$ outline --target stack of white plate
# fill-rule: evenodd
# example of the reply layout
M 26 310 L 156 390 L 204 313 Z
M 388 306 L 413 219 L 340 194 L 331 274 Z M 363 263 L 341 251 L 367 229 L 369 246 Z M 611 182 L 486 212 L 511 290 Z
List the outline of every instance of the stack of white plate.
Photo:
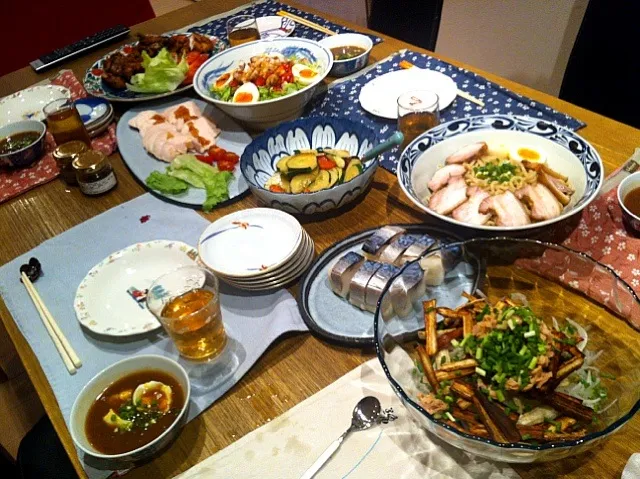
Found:
M 284 286 L 303 274 L 313 261 L 315 250 L 314 242 L 294 217 L 282 211 L 266 208 L 255 208 L 237 212 L 226 216 L 210 224 L 199 239 L 198 250 L 201 262 L 227 284 L 246 290 L 268 290 Z

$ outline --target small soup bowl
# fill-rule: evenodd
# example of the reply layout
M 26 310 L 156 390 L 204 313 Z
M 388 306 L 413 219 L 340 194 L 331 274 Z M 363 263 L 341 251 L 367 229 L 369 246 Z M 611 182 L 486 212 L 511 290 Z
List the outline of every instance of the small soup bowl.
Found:
M 617 192 L 618 201 L 621 207 L 624 220 L 636 233 L 640 233 L 640 217 L 632 213 L 624 203 L 625 197 L 633 190 L 640 188 L 640 171 L 630 175 L 619 184 Z
M 35 120 L 25 120 L 8 124 L 0 128 L 0 140 L 18 133 L 31 132 L 37 132 L 39 135 L 37 139 L 25 147 L 9 153 L 0 154 L 0 166 L 7 166 L 17 168 L 27 167 L 31 165 L 42 156 L 44 149 L 44 140 L 46 131 L 46 127 L 43 122 Z
M 187 372 L 174 360 L 158 355 L 141 355 L 124 359 L 104 369 L 89 381 L 77 396 L 72 408 L 70 418 L 70 433 L 75 444 L 85 455 L 84 460 L 93 467 L 112 470 L 131 467 L 136 464 L 142 463 L 147 461 L 161 452 L 178 436 L 182 427 L 186 422 L 190 396 L 190 383 Z M 146 370 L 155 370 L 171 375 L 184 391 L 184 404 L 173 423 L 160 435 L 145 445 L 133 450 L 119 454 L 105 454 L 98 451 L 88 440 L 85 429 L 85 423 L 90 408 L 98 396 L 110 385 L 123 377 Z
M 327 37 L 318 43 L 330 50 L 335 47 L 354 46 L 362 48 L 366 51 L 355 57 L 343 60 L 334 59 L 333 65 L 329 73 L 330 76 L 337 77 L 347 76 L 360 70 L 366 66 L 368 62 L 370 52 L 373 46 L 373 42 L 370 37 L 361 34 L 352 33 L 340 34 Z

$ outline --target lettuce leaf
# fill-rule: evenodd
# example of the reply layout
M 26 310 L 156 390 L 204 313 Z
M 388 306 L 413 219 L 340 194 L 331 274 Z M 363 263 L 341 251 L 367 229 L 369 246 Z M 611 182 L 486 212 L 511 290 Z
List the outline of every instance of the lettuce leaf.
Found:
M 169 168 L 172 172 L 168 173 L 172 175 L 178 174 L 186 181 L 195 186 L 198 178 L 204 186 L 206 194 L 206 199 L 203 205 L 203 211 L 208 212 L 219 203 L 228 199 L 229 197 L 228 185 L 233 178 L 233 173 L 226 171 L 219 171 L 217 168 L 200 161 L 194 155 L 186 154 L 177 156 L 172 162 Z
M 179 179 L 158 171 L 153 171 L 144 182 L 151 188 L 165 194 L 178 194 L 185 191 L 190 187 L 187 183 Z
M 183 57 L 179 63 L 175 61 L 171 53 L 164 47 L 155 57 L 151 58 L 146 51 L 142 52 L 144 72 L 132 76 L 130 84 L 127 84 L 127 89 L 131 91 L 143 93 L 161 93 L 175 90 L 184 80 L 187 74 L 189 68 L 186 59 Z

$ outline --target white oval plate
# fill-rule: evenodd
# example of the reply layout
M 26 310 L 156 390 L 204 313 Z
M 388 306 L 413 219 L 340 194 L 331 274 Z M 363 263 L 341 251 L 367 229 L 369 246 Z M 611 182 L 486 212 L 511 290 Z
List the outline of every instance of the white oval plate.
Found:
M 70 90 L 62 86 L 54 85 L 40 85 L 22 90 L 1 99 L 0 100 L 0 127 L 13 122 L 31 119 L 43 121 L 45 117 L 42 110 L 48 103 L 54 100 L 71 97 Z
M 365 85 L 361 90 L 359 100 L 363 109 L 375 115 L 389 119 L 397 119 L 397 100 L 400 95 L 411 90 L 430 90 L 439 95 L 439 107 L 441 111 L 448 107 L 455 99 L 457 94 L 457 86 L 454 80 L 440 72 L 415 67 L 405 70 L 393 71 L 376 78 Z
M 295 22 L 289 18 L 278 16 L 266 16 L 264 17 L 258 17 L 256 20 L 261 39 L 265 39 L 285 37 L 291 35 L 295 28 Z
M 196 249 L 179 241 L 156 240 L 144 243 L 137 243 L 110 255 L 90 270 L 77 289 L 74 306 L 78 320 L 83 326 L 95 333 L 110 336 L 130 336 L 150 332 L 162 326 L 147 308 L 144 299 L 144 293 L 156 279 L 165 273 L 180 267 L 196 265 L 197 253 Z M 137 292 L 143 293 L 140 297 Z
M 289 214 L 269 208 L 253 208 L 230 214 L 214 222 L 205 229 L 198 242 L 198 250 L 201 261 L 211 270 L 227 277 L 255 277 L 277 268 L 289 260 L 296 253 L 303 238 L 302 228 L 297 220 Z

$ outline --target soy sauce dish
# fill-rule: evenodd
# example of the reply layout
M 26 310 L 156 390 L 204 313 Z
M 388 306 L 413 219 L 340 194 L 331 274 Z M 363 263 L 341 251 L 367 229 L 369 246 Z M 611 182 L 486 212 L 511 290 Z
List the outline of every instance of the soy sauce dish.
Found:
M 342 77 L 359 71 L 367 65 L 370 52 L 373 46 L 371 38 L 365 35 L 352 33 L 340 34 L 327 37 L 318 43 L 330 50 L 334 59 L 333 65 L 329 73 L 330 76 L 337 77 Z
M 105 369 L 93 378 L 82 390 L 76 399 L 72 408 L 70 420 L 70 432 L 76 446 L 88 456 L 99 461 L 91 461 L 93 466 L 107 469 L 125 467 L 148 460 L 159 453 L 175 439 L 186 421 L 190 395 L 190 385 L 187 373 L 177 362 L 161 356 L 143 355 L 122 360 Z
M 26 120 L 8 124 L 0 128 L 0 166 L 5 166 L 19 168 L 30 166 L 32 164 L 42 156 L 44 149 L 44 142 L 46 130 L 46 126 L 43 122 L 35 120 Z

